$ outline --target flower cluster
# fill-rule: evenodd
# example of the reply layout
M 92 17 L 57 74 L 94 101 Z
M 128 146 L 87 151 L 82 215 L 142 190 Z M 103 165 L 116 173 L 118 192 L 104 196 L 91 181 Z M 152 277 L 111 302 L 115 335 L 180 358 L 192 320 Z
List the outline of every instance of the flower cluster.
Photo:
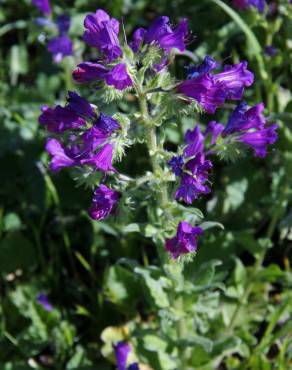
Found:
M 188 79 L 178 84 L 177 89 L 178 92 L 188 97 L 196 100 L 204 109 L 208 113 L 213 114 L 217 108 L 223 106 L 226 99 L 235 100 L 239 100 L 243 97 L 244 88 L 252 85 L 254 78 L 253 74 L 247 69 L 247 62 L 241 62 L 235 65 L 226 65 L 221 73 L 213 73 L 219 66 L 217 62 L 209 56 L 206 56 L 201 64 L 192 66 L 188 68 Z
M 244 89 L 252 85 L 255 76 L 247 67 L 247 62 L 242 61 L 234 65 L 226 65 L 221 69 L 219 63 L 209 56 L 205 57 L 201 64 L 188 66 L 187 80 L 176 83 L 171 79 L 166 88 L 156 83 L 169 75 L 167 66 L 173 59 L 172 49 L 184 51 L 189 38 L 189 33 L 186 19 L 182 19 L 176 27 L 171 27 L 168 17 L 162 16 L 154 20 L 148 29 L 138 28 L 133 34 L 131 42 L 122 44 L 119 39 L 119 21 L 100 9 L 93 14 L 87 15 L 84 22 L 85 31 L 83 37 L 84 41 L 90 46 L 97 49 L 99 55 L 97 60 L 81 62 L 73 72 L 73 78 L 76 82 L 93 84 L 97 88 L 102 86 L 106 89 L 126 90 L 133 93 L 139 102 L 140 112 L 128 115 L 128 120 L 132 130 L 124 129 L 122 120 L 99 112 L 85 99 L 74 92 L 70 92 L 66 105 L 52 108 L 44 105 L 39 121 L 41 125 L 45 126 L 51 135 L 46 144 L 46 149 L 51 157 L 50 168 L 55 173 L 64 168 L 78 167 L 83 170 L 98 171 L 103 175 L 101 183 L 94 192 L 92 204 L 88 212 L 90 217 L 95 220 L 100 220 L 117 213 L 117 206 L 126 188 L 139 183 L 132 179 L 126 180 L 127 184 L 122 186 L 113 164 L 122 141 L 126 143 L 134 143 L 140 140 L 147 145 L 152 161 L 154 182 L 167 187 L 175 177 L 179 182 L 174 197 L 177 202 L 182 201 L 189 205 L 203 195 L 210 193 L 210 174 L 212 167 L 211 156 L 221 152 L 223 148 L 248 147 L 253 149 L 256 156 L 261 157 L 266 155 L 268 145 L 273 144 L 277 140 L 276 124 L 268 125 L 263 115 L 264 105 L 260 104 L 250 108 L 245 102 L 240 102 L 230 117 L 226 126 L 212 119 L 202 132 L 198 125 L 185 133 L 184 144 L 168 163 L 171 173 L 164 164 L 170 153 L 157 147 L 156 128 L 157 116 L 161 113 L 159 103 L 167 93 L 172 102 L 185 104 L 195 100 L 207 113 L 212 114 L 228 100 L 240 101 L 244 94 Z M 170 210 L 167 220 L 174 224 L 178 224 L 176 236 L 166 239 L 165 248 L 175 260 L 185 253 L 196 252 L 198 236 L 202 234 L 202 229 L 172 215 Z M 122 353 L 126 354 L 123 358 L 127 358 L 130 349 L 127 344 L 121 344 L 115 347 L 117 356 Z M 59 33 L 68 31 L 68 18 L 59 22 Z M 110 173 L 114 182 L 110 187 L 105 184 L 105 177 Z M 119 369 L 126 369 L 126 361 L 117 360 Z M 162 176 L 168 171 L 170 181 L 161 181 Z M 144 62 L 148 52 L 151 56 L 155 55 L 151 62 Z M 161 226 L 163 238 L 169 230 Z M 166 209 L 169 202 L 164 200 L 163 209 Z M 162 193 L 168 197 L 168 188 Z M 135 369 L 134 364 L 127 369 Z M 137 137 L 142 131 L 142 137 Z
M 56 63 L 60 63 L 64 57 L 73 55 L 73 45 L 71 40 L 68 36 L 68 32 L 70 27 L 70 17 L 64 14 L 57 17 L 55 22 L 53 22 L 48 18 L 37 18 L 37 24 L 41 26 L 49 26 L 53 28 L 58 30 L 58 36 L 51 38 L 48 43 L 47 47 L 49 52 L 53 55 L 53 59 Z M 32 4 L 34 5 L 42 12 L 45 17 L 47 17 L 51 14 L 51 10 L 49 0 L 32 0 Z
M 139 370 L 138 362 L 137 364 L 136 362 L 129 364 L 131 365 L 127 366 L 128 358 L 131 351 L 131 349 L 130 345 L 126 342 L 118 342 L 114 347 L 116 362 L 118 370 Z
M 263 13 L 265 8 L 266 2 L 265 0 L 233 0 L 233 5 L 237 7 L 242 10 L 245 10 L 251 7 L 255 8 L 261 13 Z
M 49 132 L 55 135 L 47 140 L 46 146 L 46 150 L 51 157 L 50 168 L 54 173 L 58 172 L 63 168 L 76 166 L 81 167 L 87 166 L 92 167 L 94 171 L 100 171 L 105 174 L 116 171 L 112 165 L 114 154 L 116 141 L 121 127 L 118 121 L 113 118 L 102 113 L 97 115 L 94 109 L 85 99 L 81 97 L 75 92 L 69 92 L 68 102 L 65 107 L 58 105 L 54 108 L 46 106 L 42 107 L 42 113 L 39 118 L 40 124 L 46 127 Z M 89 212 L 90 216 L 95 219 L 101 219 L 112 213 L 119 198 L 119 193 L 106 187 L 105 185 L 101 185 L 94 193 L 93 205 Z
M 188 130 L 185 135 L 185 141 L 187 145 L 184 150 L 182 155 L 174 156 L 168 163 L 175 175 L 180 178 L 180 185 L 175 194 L 175 198 L 184 200 L 185 203 L 190 204 L 202 194 L 206 194 L 210 192 L 210 188 L 206 184 L 208 177 L 209 170 L 212 168 L 212 163 L 208 160 L 206 158 L 204 151 L 204 138 L 198 126 L 196 126 L 193 131 Z

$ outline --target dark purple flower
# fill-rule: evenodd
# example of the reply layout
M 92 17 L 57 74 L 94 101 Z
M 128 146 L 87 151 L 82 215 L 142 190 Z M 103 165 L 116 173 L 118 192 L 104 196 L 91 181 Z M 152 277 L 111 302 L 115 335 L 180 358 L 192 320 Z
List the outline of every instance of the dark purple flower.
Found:
M 132 81 L 129 75 L 128 74 L 126 64 L 122 63 L 119 63 L 113 67 L 105 77 L 105 80 L 108 85 L 113 86 L 118 90 L 122 90 L 128 87 L 132 86 Z
M 188 79 L 192 79 L 197 78 L 208 73 L 214 69 L 216 69 L 219 65 L 213 58 L 207 55 L 204 59 L 202 63 L 195 65 L 194 65 L 187 67 L 188 75 Z
M 212 76 L 215 83 L 219 83 L 222 87 L 223 86 L 227 94 L 226 98 L 234 100 L 238 100 L 242 98 L 243 92 L 245 87 L 251 86 L 254 80 L 254 76 L 251 72 L 247 70 L 247 62 L 244 61 L 234 65 L 229 65 L 225 66 L 223 72 L 215 74 Z
M 204 137 L 201 132 L 199 126 L 195 126 L 194 130 L 190 130 L 190 129 L 186 131 L 184 139 L 186 144 L 188 144 L 185 149 L 184 152 L 184 156 L 187 157 L 191 157 L 195 155 L 199 152 L 202 152 L 204 147 Z
M 260 129 L 264 127 L 266 121 L 262 113 L 264 109 L 264 104 L 262 103 L 256 105 L 250 108 L 246 102 L 240 102 L 233 112 L 231 114 L 227 124 L 223 132 L 223 136 L 229 135 L 235 132 L 244 131 L 251 129 Z
M 181 51 L 185 51 L 185 44 L 188 33 L 188 29 L 187 20 L 183 19 L 177 26 L 174 30 L 170 27 L 169 22 L 169 18 L 165 16 L 161 16 L 156 19 L 149 27 L 144 35 L 144 42 L 147 44 L 157 43 L 158 45 L 168 53 L 170 52 L 172 48 L 176 48 Z
M 168 164 L 172 171 L 176 176 L 181 176 L 183 172 L 182 167 L 183 169 L 184 164 L 184 160 L 182 156 L 174 156 L 170 161 L 169 159 Z
M 73 72 L 73 79 L 76 81 L 80 83 L 89 83 L 91 82 L 103 80 L 108 73 L 108 69 L 102 65 L 97 63 L 87 62 L 83 62 L 79 64 L 78 64 L 76 69 Z
M 110 62 L 123 55 L 118 38 L 119 30 L 119 22 L 114 18 L 110 18 L 108 14 L 102 10 L 98 9 L 95 14 L 91 14 L 86 16 L 84 23 L 86 30 L 83 37 L 85 42 L 92 47 L 96 47 L 101 52 L 108 62 Z
M 206 130 L 205 131 L 205 135 L 206 137 L 209 133 L 211 136 L 211 138 L 210 145 L 214 145 L 216 143 L 217 139 L 224 129 L 224 125 L 221 124 L 216 122 L 217 121 L 210 121 L 207 126 Z
M 68 104 L 65 108 L 69 109 L 74 112 L 78 115 L 82 117 L 89 118 L 95 118 L 96 116 L 95 110 L 92 107 L 88 101 L 80 96 L 75 92 L 71 91 L 68 92 L 68 97 L 67 102 L 68 100 Z
M 96 170 L 99 170 L 105 172 L 116 172 L 112 165 L 114 146 L 112 143 L 107 143 L 99 149 L 97 153 L 93 153 L 90 156 L 80 160 L 81 165 L 87 165 L 94 166 Z
M 234 133 L 234 140 L 239 141 L 254 149 L 256 156 L 263 157 L 266 155 L 266 149 L 267 145 L 274 144 L 277 139 L 276 129 L 279 127 L 276 124 L 266 127 L 266 122 L 265 118 L 262 114 L 264 107 L 263 103 L 258 104 L 250 108 L 245 102 L 241 102 L 231 115 L 226 127 L 221 136 L 226 136 Z
M 261 157 L 265 157 L 267 153 L 267 145 L 270 145 L 275 143 L 278 137 L 276 131 L 278 127 L 277 123 L 272 125 L 266 128 L 256 131 L 243 133 L 240 137 L 239 140 L 246 145 L 252 148 L 255 152 L 255 156 Z
M 138 51 L 142 43 L 146 30 L 143 28 L 139 28 L 137 29 L 136 29 L 133 35 L 132 40 L 129 45 L 135 53 L 136 52 Z
M 93 202 L 92 206 L 88 211 L 90 217 L 95 220 L 100 220 L 105 218 L 114 212 L 116 208 L 117 203 L 120 198 L 121 194 L 117 191 L 109 188 L 105 185 L 102 184 L 95 190 L 92 202 Z
M 177 259 L 179 257 L 183 254 L 187 254 L 188 253 L 197 251 L 197 240 L 198 236 L 202 234 L 203 230 L 199 227 L 193 227 L 187 221 L 183 221 L 178 224 L 176 236 L 170 239 L 166 239 L 165 246 L 166 250 L 170 253 L 173 259 Z
M 50 163 L 50 170 L 55 173 L 59 172 L 62 168 L 70 167 L 75 166 L 78 162 L 74 159 L 69 156 L 65 149 L 62 145 L 57 139 L 51 138 L 47 140 L 47 142 L 45 148 L 48 153 L 52 156 Z
M 264 11 L 265 6 L 266 2 L 265 0 L 233 0 L 233 4 L 240 9 L 243 10 L 247 9 L 251 7 L 257 8 L 257 10 L 261 13 L 265 12 Z
M 50 15 L 51 11 L 49 0 L 32 0 L 32 4 L 38 8 L 44 15 Z
M 202 194 L 207 194 L 210 192 L 210 188 L 206 184 L 207 180 L 208 182 L 209 171 L 212 167 L 211 161 L 205 159 L 205 155 L 202 153 L 197 153 L 194 158 L 190 159 L 184 166 L 184 172 L 181 178 L 180 184 L 175 194 L 175 198 L 178 200 L 183 200 L 185 203 L 190 204 Z
M 60 63 L 64 57 L 69 56 L 73 54 L 73 47 L 72 42 L 68 36 L 64 35 L 63 35 L 51 39 L 48 44 L 48 51 L 53 54 L 53 58 L 56 63 Z
M 227 94 L 225 89 L 219 84 L 215 84 L 211 76 L 207 74 L 197 78 L 181 82 L 177 87 L 177 91 L 182 94 L 194 99 L 204 108 L 206 112 L 213 114 L 216 110 L 216 109 L 224 104 Z
M 64 14 L 59 16 L 58 15 L 56 22 L 59 32 L 60 35 L 62 35 L 66 34 L 69 30 L 71 21 L 69 16 L 68 16 Z
M 100 113 L 100 115 L 96 121 L 95 119 L 94 126 L 96 128 L 105 134 L 108 135 L 112 134 L 115 131 L 120 129 L 121 127 L 118 121 L 109 116 L 106 115 L 102 113 Z
M 277 53 L 278 52 L 276 48 L 272 45 L 268 45 L 270 46 L 266 46 L 264 50 L 265 54 L 271 57 L 274 57 Z
M 53 306 L 52 305 L 49 301 L 47 295 L 43 294 L 45 293 L 40 293 L 37 297 L 37 302 L 47 311 L 51 311 L 53 310 Z
M 71 129 L 75 129 L 86 125 L 86 121 L 68 107 L 64 107 L 64 108 L 59 105 L 58 104 L 55 108 L 51 108 L 47 106 L 41 107 L 42 113 L 39 118 L 39 123 L 46 126 L 47 130 L 54 133 L 60 133 L 66 130 Z M 72 103 L 71 106 L 72 108 Z
M 131 351 L 131 348 L 129 344 L 125 342 L 118 342 L 117 344 L 113 346 L 114 348 L 115 356 L 116 358 L 116 362 L 118 370 L 139 370 L 139 367 L 137 363 L 130 364 L 127 368 L 127 362 L 128 356 Z
M 242 62 L 232 66 L 225 66 L 223 72 L 215 74 L 211 71 L 216 68 L 216 62 L 211 58 L 209 57 L 205 58 L 204 62 L 196 67 L 192 66 L 189 75 L 191 79 L 181 82 L 177 87 L 178 92 L 196 100 L 208 113 L 214 113 L 218 107 L 222 106 L 226 99 L 238 100 L 243 96 L 244 87 L 249 86 L 253 83 L 253 74 L 247 70 L 247 62 Z

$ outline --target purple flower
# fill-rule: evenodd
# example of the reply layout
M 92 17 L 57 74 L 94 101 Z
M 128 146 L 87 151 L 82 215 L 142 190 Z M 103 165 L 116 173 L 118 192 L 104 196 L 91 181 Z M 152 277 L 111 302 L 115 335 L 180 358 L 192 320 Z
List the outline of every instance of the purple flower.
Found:
M 110 18 L 108 14 L 102 10 L 98 9 L 95 14 L 91 14 L 86 16 L 84 23 L 86 30 L 83 37 L 85 42 L 92 47 L 96 47 L 101 52 L 108 62 L 110 62 L 123 55 L 118 38 L 119 30 L 119 22 L 114 18 Z
M 234 140 L 239 141 L 254 149 L 256 157 L 264 157 L 266 154 L 266 147 L 270 144 L 274 144 L 277 139 L 276 129 L 279 127 L 276 124 L 266 127 L 266 121 L 262 113 L 264 109 L 263 103 L 258 104 L 250 108 L 248 106 L 245 102 L 241 102 L 231 115 L 226 127 L 222 133 L 222 136 L 226 136 L 234 133 Z
M 116 172 L 112 165 L 113 155 L 114 145 L 111 143 L 106 143 L 105 145 L 101 147 L 97 153 L 94 153 L 88 157 L 85 158 L 80 160 L 81 165 L 89 165 L 94 166 L 96 170 L 99 170 L 105 172 Z
M 100 115 L 96 121 L 95 119 L 94 126 L 96 128 L 105 134 L 108 135 L 112 134 L 115 131 L 120 129 L 121 127 L 118 121 L 117 121 L 111 117 L 106 115 L 102 113 L 100 113 Z
M 242 142 L 246 145 L 252 148 L 255 152 L 255 156 L 261 157 L 265 157 L 267 153 L 267 151 L 266 147 L 270 144 L 270 145 L 275 143 L 278 137 L 276 131 L 278 127 L 278 125 L 277 124 L 273 124 L 267 128 L 252 132 L 247 132 L 241 135 L 239 139 Z
M 122 90 L 128 87 L 132 86 L 132 81 L 129 75 L 128 74 L 126 64 L 122 63 L 119 63 L 112 68 L 110 72 L 106 75 L 105 80 L 108 85 L 110 85 L 114 86 L 117 90 Z
M 73 54 L 73 47 L 72 42 L 68 36 L 64 35 L 63 35 L 51 39 L 48 44 L 48 51 L 53 54 L 53 58 L 56 63 L 60 63 L 64 57 L 69 56 Z
M 213 114 L 216 110 L 216 109 L 224 104 L 227 94 L 225 90 L 221 85 L 215 84 L 211 76 L 207 74 L 197 78 L 181 82 L 177 87 L 178 92 L 196 100 L 207 112 Z
M 88 83 L 96 81 L 103 80 L 107 74 L 108 73 L 108 69 L 102 65 L 97 63 L 85 62 L 81 62 L 83 63 L 78 64 L 76 69 L 73 72 L 73 79 L 78 82 L 81 83 Z
M 59 32 L 60 35 L 62 35 L 66 34 L 69 30 L 71 21 L 69 16 L 68 16 L 64 14 L 59 16 L 58 15 L 56 22 Z
M 264 52 L 267 56 L 274 57 L 277 53 L 278 52 L 276 48 L 272 45 L 268 45 L 270 46 L 266 46 L 264 50 Z
M 51 11 L 49 0 L 32 0 L 32 4 L 38 8 L 44 15 L 50 15 Z
M 127 362 L 128 356 L 131 351 L 131 348 L 129 344 L 125 342 L 118 342 L 117 344 L 113 346 L 114 348 L 115 356 L 116 358 L 116 362 L 118 370 L 139 370 L 139 367 L 137 363 L 130 364 L 127 368 Z
M 92 107 L 88 101 L 80 96 L 75 92 L 69 90 L 68 94 L 69 96 L 67 100 L 68 102 L 67 109 L 69 109 L 74 112 L 78 115 L 82 117 L 89 118 L 95 118 L 96 116 L 95 110 Z
M 168 164 L 172 171 L 176 176 L 181 176 L 183 173 L 184 160 L 182 156 L 174 156 L 169 162 L 168 160 Z
M 190 159 L 184 166 L 184 172 L 181 178 L 180 184 L 175 194 L 175 198 L 178 200 L 183 200 L 187 204 L 192 204 L 194 200 L 198 199 L 201 194 L 207 194 L 210 192 L 210 188 L 206 184 L 209 175 L 209 171 L 212 167 L 211 161 L 205 159 L 205 155 L 202 153 L 197 153 L 194 158 Z
M 184 156 L 186 157 L 190 157 L 195 155 L 199 152 L 202 152 L 204 147 L 204 137 L 201 132 L 199 128 L 199 126 L 196 126 L 193 131 L 189 129 L 189 130 L 186 131 L 184 139 L 186 144 L 188 144 L 185 149 L 184 152 Z
M 45 148 L 48 153 L 52 156 L 50 163 L 50 170 L 55 173 L 59 172 L 62 168 L 70 167 L 75 166 L 78 162 L 69 156 L 65 149 L 62 145 L 57 139 L 51 138 L 47 140 L 47 142 Z
M 217 139 L 220 135 L 224 129 L 224 125 L 221 124 L 216 122 L 217 121 L 210 121 L 207 126 L 207 127 L 205 131 L 205 135 L 206 137 L 209 133 L 211 136 L 211 138 L 210 145 L 214 145 L 216 143 Z
M 154 20 L 147 30 L 144 36 L 144 42 L 147 44 L 157 43 L 158 45 L 168 53 L 170 52 L 172 48 L 176 48 L 181 51 L 185 51 L 185 44 L 188 33 L 188 29 L 187 20 L 183 19 L 177 26 L 174 30 L 170 27 L 169 22 L 169 18 L 165 16 L 161 16 Z
M 116 208 L 117 203 L 120 198 L 121 194 L 117 191 L 109 188 L 105 185 L 101 184 L 94 192 L 94 196 L 92 201 L 93 203 L 91 207 L 88 211 L 90 217 L 95 220 L 100 220 L 105 218 L 114 212 Z
M 265 5 L 266 4 L 265 0 L 233 0 L 233 4 L 240 9 L 243 10 L 247 9 L 251 7 L 257 8 L 257 10 L 261 13 L 265 12 L 264 11 Z
M 192 130 L 188 130 L 185 135 L 185 141 L 187 145 L 184 151 L 184 156 L 173 157 L 168 163 L 175 175 L 180 177 L 180 184 L 175 194 L 175 198 L 178 200 L 183 200 L 185 203 L 190 204 L 202 194 L 206 194 L 210 192 L 210 188 L 205 184 L 208 180 L 209 171 L 212 167 L 212 163 L 208 160 L 207 161 L 203 152 L 204 148 L 204 141 L 205 139 L 197 125 L 192 132 Z
M 200 65 L 191 67 L 188 77 L 191 79 L 181 82 L 177 87 L 178 92 L 196 100 L 209 113 L 214 113 L 218 107 L 222 106 L 226 99 L 238 100 L 243 96 L 244 87 L 249 86 L 253 83 L 253 74 L 247 70 L 247 62 L 242 62 L 232 66 L 225 66 L 223 72 L 215 74 L 211 71 L 216 68 L 216 63 L 211 57 L 206 57 Z
M 75 129 L 86 125 L 86 121 L 68 107 L 71 105 L 69 104 L 69 106 L 64 108 L 59 105 L 58 104 L 55 108 L 51 108 L 47 106 L 41 107 L 42 113 L 39 118 L 39 123 L 45 126 L 51 132 L 56 133 L 60 133 L 66 130 L 71 129 Z M 71 106 L 72 108 L 72 102 Z
M 266 121 L 262 113 L 264 109 L 264 105 L 265 104 L 261 103 L 249 108 L 246 102 L 240 102 L 230 116 L 227 124 L 223 132 L 223 136 L 229 135 L 233 133 L 241 131 L 245 131 L 249 129 L 260 129 L 264 127 Z
M 245 87 L 251 86 L 254 80 L 254 76 L 251 72 L 247 70 L 247 62 L 243 61 L 235 65 L 229 65 L 225 66 L 223 72 L 213 75 L 213 79 L 216 84 L 218 83 L 222 86 L 227 93 L 227 99 L 237 100 L 241 99 L 243 94 L 244 88 Z
M 47 311 L 51 311 L 53 310 L 53 306 L 52 305 L 49 301 L 47 295 L 43 294 L 45 293 L 40 293 L 37 297 L 37 302 Z
M 197 78 L 208 73 L 219 66 L 217 62 L 211 57 L 208 54 L 204 59 L 202 63 L 195 65 L 194 65 L 187 67 L 188 75 L 188 79 L 192 79 Z
M 183 221 L 178 224 L 176 236 L 170 239 L 166 239 L 165 246 L 166 250 L 170 253 L 173 259 L 176 259 L 183 254 L 187 254 L 188 253 L 197 251 L 197 240 L 198 236 L 202 234 L 203 230 L 199 227 L 193 227 L 187 221 Z
M 139 28 L 137 29 L 136 29 L 133 35 L 132 40 L 129 45 L 135 53 L 136 52 L 138 51 L 142 43 L 146 30 L 143 28 Z

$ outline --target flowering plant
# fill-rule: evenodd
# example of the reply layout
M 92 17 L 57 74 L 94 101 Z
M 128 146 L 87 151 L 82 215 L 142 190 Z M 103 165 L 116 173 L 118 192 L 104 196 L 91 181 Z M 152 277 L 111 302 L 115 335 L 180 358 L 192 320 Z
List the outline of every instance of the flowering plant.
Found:
M 93 14 L 87 15 L 84 22 L 84 41 L 99 53 L 96 59 L 79 63 L 73 71 L 73 79 L 80 84 L 88 84 L 92 92 L 90 102 L 74 91 L 69 91 L 66 105 L 53 107 L 43 106 L 39 121 L 50 133 L 45 147 L 50 157 L 49 167 L 53 173 L 69 168 L 78 183 L 93 190 L 92 204 L 88 206 L 88 214 L 95 222 L 107 219 L 108 224 L 123 235 L 130 238 L 131 233 L 140 233 L 143 238 L 150 238 L 156 247 L 157 265 L 149 265 L 146 258 L 143 268 L 125 258 L 121 258 L 121 265 L 111 270 L 113 274 L 119 273 L 141 280 L 150 300 L 154 301 L 161 320 L 161 331 L 171 342 L 172 349 L 158 360 L 161 364 L 165 361 L 170 365 L 162 369 L 187 369 L 190 358 L 187 348 L 192 341 L 198 341 L 205 351 L 207 343 L 187 334 L 190 318 L 181 312 L 183 302 L 193 291 L 185 274 L 189 262 L 193 260 L 199 247 L 204 248 L 203 238 L 207 230 L 214 226 L 223 227 L 219 222 L 203 221 L 202 210 L 193 207 L 201 197 L 207 196 L 216 184 L 212 170 L 215 159 L 235 161 L 251 148 L 256 157 L 265 157 L 277 138 L 277 124 L 268 122 L 264 115 L 264 105 L 260 102 L 252 107 L 243 101 L 244 91 L 254 83 L 254 75 L 245 61 L 230 65 L 223 65 L 208 55 L 201 62 L 188 66 L 185 80 L 179 81 L 172 75 L 171 70 L 177 56 L 185 52 L 192 39 L 187 20 L 183 19 L 175 26 L 171 25 L 168 17 L 162 16 L 154 20 L 147 29 L 139 28 L 134 32 L 130 42 L 120 34 L 120 22 L 100 9 Z M 147 356 L 140 359 L 127 360 L 130 349 L 127 340 L 139 345 L 139 323 L 135 322 L 117 338 L 108 339 L 106 330 L 103 335 L 106 356 L 115 350 L 118 370 L 137 369 Z M 119 162 L 126 159 L 135 146 L 142 144 L 146 149 L 148 160 L 145 171 L 134 177 L 120 171 Z M 178 131 L 182 117 L 191 117 L 191 126 L 184 134 L 184 143 L 173 148 L 168 148 L 167 131 L 174 125 Z M 197 123 L 200 117 L 206 114 L 213 115 L 228 108 L 233 108 L 226 123 L 218 122 L 212 117 L 206 125 Z M 123 98 L 129 105 L 125 111 L 120 107 Z M 129 302 L 137 298 L 127 293 Z M 210 268 L 214 271 L 217 263 L 213 261 Z M 109 294 L 117 294 L 111 286 Z M 117 108 L 109 113 L 108 106 Z M 108 350 L 107 341 L 113 346 Z M 175 334 L 172 326 L 178 327 Z

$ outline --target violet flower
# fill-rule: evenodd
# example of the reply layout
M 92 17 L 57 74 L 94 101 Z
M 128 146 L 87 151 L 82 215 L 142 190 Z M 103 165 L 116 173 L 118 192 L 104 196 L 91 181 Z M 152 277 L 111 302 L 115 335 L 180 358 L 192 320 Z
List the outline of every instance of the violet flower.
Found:
M 113 86 L 117 89 L 119 90 L 123 90 L 128 87 L 132 86 L 132 81 L 129 75 L 128 74 L 126 64 L 122 63 L 119 63 L 112 68 L 107 75 L 106 74 L 105 80 L 108 85 Z
M 48 153 L 52 157 L 49 165 L 50 169 L 53 173 L 58 173 L 61 169 L 74 166 L 79 163 L 75 159 L 70 157 L 66 150 L 58 140 L 53 138 L 49 138 L 47 141 L 45 148 Z
M 193 227 L 187 221 L 183 221 L 178 224 L 176 236 L 170 239 L 166 239 L 165 246 L 166 250 L 170 253 L 172 258 L 176 259 L 182 255 L 188 253 L 197 251 L 197 240 L 198 236 L 202 234 L 203 230 L 199 227 Z
M 80 160 L 81 165 L 89 165 L 95 167 L 96 170 L 99 170 L 103 172 L 116 172 L 112 165 L 113 157 L 114 145 L 111 143 L 106 143 L 105 145 L 101 147 L 97 153 L 93 153 L 89 156 L 85 158 Z
M 73 54 L 73 46 L 72 42 L 68 36 L 66 35 L 60 35 L 62 36 L 55 37 L 50 40 L 48 44 L 48 51 L 53 54 L 53 58 L 56 63 L 60 63 L 64 57 L 69 56 Z
M 129 344 L 125 342 L 118 342 L 117 344 L 113 346 L 115 354 L 116 362 L 118 370 L 139 370 L 139 367 L 137 363 L 134 363 L 130 364 L 127 368 L 127 363 L 128 357 L 131 351 L 131 348 Z
M 273 45 L 269 45 L 264 48 L 264 52 L 267 56 L 274 57 L 278 52 L 278 51 Z
M 146 31 L 144 35 L 144 42 L 147 44 L 157 44 L 168 53 L 174 48 L 175 48 L 183 52 L 186 48 L 185 44 L 188 33 L 188 27 L 186 18 L 182 20 L 173 30 L 169 24 L 169 18 L 165 16 L 161 16 L 154 20 L 153 22 Z
M 67 109 L 69 109 L 74 112 L 81 117 L 90 118 L 96 118 L 96 114 L 95 111 L 88 101 L 80 96 L 75 92 L 74 91 L 70 91 L 68 92 L 68 96 L 67 103 L 68 101 Z
M 137 52 L 141 46 L 141 45 L 143 41 L 144 36 L 146 32 L 147 31 L 143 28 L 137 28 L 133 34 L 132 40 L 129 45 L 131 45 L 130 46 L 134 52 Z
M 132 81 L 127 71 L 126 64 L 122 63 L 117 64 L 110 70 L 102 65 L 97 63 L 85 62 L 81 62 L 73 72 L 73 79 L 78 82 L 83 83 L 89 83 L 98 82 L 104 80 L 106 84 L 114 87 L 119 90 L 123 90 L 128 87 L 132 86 Z
M 105 185 L 102 184 L 95 190 L 92 202 L 93 202 L 92 206 L 88 211 L 90 217 L 95 220 L 100 220 L 105 218 L 114 212 L 116 208 L 117 203 L 120 198 L 121 194 L 117 191 L 109 188 Z
M 215 145 L 218 138 L 224 129 L 224 125 L 221 124 L 216 122 L 217 121 L 210 121 L 207 126 L 205 132 L 205 137 L 210 134 L 211 136 L 210 145 Z
M 38 8 L 43 14 L 47 16 L 50 15 L 51 11 L 49 0 L 32 0 L 32 4 Z
M 86 16 L 84 23 L 86 30 L 83 36 L 84 41 L 91 47 L 96 47 L 103 55 L 107 62 L 110 62 L 122 56 L 122 52 L 118 38 L 119 30 L 119 22 L 114 18 L 110 18 L 108 14 L 102 10 L 98 9 L 95 14 L 91 14 Z
M 241 102 L 233 112 L 230 117 L 226 126 L 222 133 L 222 137 L 233 134 L 233 139 L 242 143 L 254 149 L 255 156 L 262 157 L 266 156 L 267 150 L 267 146 L 275 143 L 277 139 L 277 135 L 276 131 L 279 125 L 275 124 L 267 127 L 265 118 L 262 114 L 264 107 L 263 103 L 258 104 L 250 108 L 245 102 Z
M 78 82 L 81 83 L 91 83 L 91 82 L 103 80 L 106 76 L 108 72 L 108 69 L 101 64 L 89 62 L 83 62 L 79 64 L 78 64 L 76 69 L 73 72 L 73 79 Z
M 187 145 L 184 150 L 183 156 L 173 157 L 168 163 L 175 175 L 180 177 L 180 184 L 175 193 L 175 198 L 178 200 L 182 199 L 185 203 L 190 204 L 202 194 L 206 194 L 210 192 L 210 188 L 206 184 L 209 175 L 209 171 L 212 167 L 211 161 L 207 160 L 203 151 L 204 149 L 204 137 L 197 126 L 193 131 L 188 130 L 185 135 L 185 141 Z
M 59 16 L 58 15 L 56 22 L 59 32 L 60 36 L 61 35 L 67 34 L 67 33 L 69 30 L 71 22 L 70 17 L 64 14 Z
M 45 310 L 49 312 L 53 310 L 53 306 L 52 305 L 49 301 L 47 295 L 43 293 L 40 293 L 37 297 L 37 301 Z
M 189 67 L 188 80 L 181 82 L 177 87 L 178 92 L 196 100 L 208 113 L 214 113 L 218 107 L 222 106 L 226 99 L 237 100 L 241 99 L 244 91 L 244 87 L 250 86 L 253 82 L 253 74 L 247 70 L 247 62 L 242 62 L 232 66 L 225 66 L 222 72 L 218 73 L 214 73 L 214 69 L 217 69 L 217 64 L 210 56 L 206 56 L 202 63 L 196 66 Z
M 256 8 L 260 13 L 263 13 L 264 11 L 265 6 L 266 2 L 265 0 L 233 0 L 233 5 L 237 7 L 242 10 L 245 10 L 252 7 Z
M 54 133 L 61 133 L 69 129 L 76 129 L 82 126 L 86 126 L 86 121 L 81 117 L 73 110 L 68 107 L 64 107 L 64 108 L 59 105 L 58 104 L 55 108 L 51 108 L 47 106 L 43 106 L 41 109 L 42 113 L 39 118 L 39 124 L 46 126 L 47 130 Z M 71 106 L 72 108 L 72 103 Z

